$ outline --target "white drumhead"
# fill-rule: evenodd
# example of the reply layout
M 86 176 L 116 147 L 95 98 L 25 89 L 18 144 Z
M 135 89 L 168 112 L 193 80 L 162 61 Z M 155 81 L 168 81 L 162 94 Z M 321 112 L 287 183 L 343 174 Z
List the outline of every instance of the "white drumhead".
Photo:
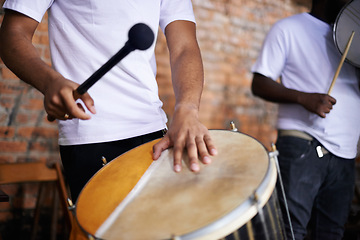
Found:
M 354 0 L 345 5 L 344 7 L 338 15 L 337 19 L 334 26 L 333 33 L 335 43 L 337 47 L 341 54 L 343 54 L 349 39 L 353 31 L 355 32 L 352 43 L 346 58 L 346 61 L 357 67 L 360 67 L 360 0 Z

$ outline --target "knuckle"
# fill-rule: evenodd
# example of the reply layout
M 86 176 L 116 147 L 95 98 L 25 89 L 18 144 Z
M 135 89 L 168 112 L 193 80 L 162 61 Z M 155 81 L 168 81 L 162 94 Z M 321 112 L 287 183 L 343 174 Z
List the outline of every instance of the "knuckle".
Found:
M 187 148 L 190 149 L 196 148 L 196 144 L 193 142 L 188 142 L 186 145 Z

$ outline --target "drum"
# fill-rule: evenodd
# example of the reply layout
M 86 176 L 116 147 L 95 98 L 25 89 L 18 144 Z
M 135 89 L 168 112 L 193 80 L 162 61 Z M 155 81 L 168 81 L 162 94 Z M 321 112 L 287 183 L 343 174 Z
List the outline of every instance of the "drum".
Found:
M 218 154 L 209 165 L 201 165 L 201 170 L 197 173 L 191 172 L 188 167 L 188 159 L 185 153 L 183 161 L 183 170 L 179 173 L 173 172 L 173 154 L 172 149 L 165 150 L 157 161 L 152 161 L 152 147 L 159 139 L 140 146 L 118 157 L 99 170 L 85 186 L 78 198 L 75 211 L 76 218 L 83 231 L 96 238 L 105 239 L 251 239 L 285 239 L 276 194 L 274 190 L 277 177 L 275 164 L 264 147 L 258 141 L 251 137 L 238 132 L 223 130 L 210 130 L 211 136 L 218 150 Z
M 338 15 L 333 29 L 333 35 L 335 43 L 337 47 L 341 54 L 343 54 L 348 41 L 353 31 L 355 32 L 352 43 L 346 58 L 346 61 L 357 67 L 360 67 L 360 43 L 359 45 L 360 39 L 360 0 L 353 0 L 346 4 L 343 8 Z

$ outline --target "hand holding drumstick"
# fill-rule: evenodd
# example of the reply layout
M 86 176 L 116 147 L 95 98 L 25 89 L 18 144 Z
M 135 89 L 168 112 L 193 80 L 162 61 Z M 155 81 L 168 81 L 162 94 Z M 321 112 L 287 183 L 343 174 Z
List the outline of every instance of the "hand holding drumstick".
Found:
M 66 99 L 72 99 L 67 101 L 69 107 L 70 105 L 74 106 L 74 102 L 72 100 L 76 100 L 82 97 L 92 85 L 93 85 L 102 77 L 112 68 L 125 57 L 131 52 L 137 49 L 140 50 L 146 50 L 153 44 L 154 40 L 154 34 L 150 27 L 143 23 L 138 23 L 131 28 L 128 33 L 128 40 L 123 47 L 102 66 L 95 72 L 84 82 L 74 90 L 72 92 L 73 97 L 63 98 Z M 90 102 L 87 106 L 92 113 L 95 113 L 95 109 L 93 105 L 93 99 L 89 100 L 89 96 L 86 96 L 86 99 Z M 63 120 L 72 119 L 71 113 L 66 113 L 63 117 L 59 119 Z M 49 114 L 47 118 L 49 121 L 53 121 L 57 118 Z M 85 117 L 82 119 L 89 119 L 89 116 L 83 115 Z M 79 103 L 77 106 L 81 109 L 83 109 Z M 64 100 L 62 100 L 61 103 L 66 101 Z
M 332 106 L 336 103 L 336 99 L 330 96 L 330 94 L 334 86 L 336 80 L 339 74 L 346 57 L 351 45 L 355 32 L 353 31 L 349 39 L 337 69 L 334 76 L 327 94 L 309 93 L 303 93 L 304 97 L 300 98 L 301 105 L 311 112 L 312 112 L 323 118 L 325 118 L 327 113 L 331 112 Z

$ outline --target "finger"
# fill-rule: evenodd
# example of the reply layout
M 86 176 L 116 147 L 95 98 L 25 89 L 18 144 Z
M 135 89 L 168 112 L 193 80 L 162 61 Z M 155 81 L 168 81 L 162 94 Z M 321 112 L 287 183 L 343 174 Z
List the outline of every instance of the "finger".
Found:
M 335 105 L 336 103 L 336 99 L 330 96 L 330 99 L 329 100 L 332 105 Z
M 91 113 L 96 114 L 96 110 L 94 105 L 94 101 L 88 93 L 86 93 L 82 95 L 81 98 L 84 103 L 86 107 Z
M 210 135 L 206 134 L 204 137 L 204 140 L 207 147 L 208 151 L 210 154 L 210 155 L 215 156 L 218 154 L 217 150 L 213 141 Z
M 175 146 L 174 144 L 173 154 L 174 152 L 174 171 L 176 172 L 180 172 L 182 169 L 182 156 L 184 148 L 184 144 L 183 141 L 178 140 L 176 144 Z
M 70 118 L 71 117 L 67 114 L 65 112 L 64 108 L 60 107 L 62 106 L 57 106 L 53 105 L 50 107 L 45 109 L 48 115 L 47 116 L 48 121 L 52 122 L 56 120 L 57 119 L 62 120 L 66 120 Z
M 64 104 L 67 110 L 67 114 L 73 117 L 73 118 L 77 118 L 81 119 L 86 120 L 90 119 L 92 117 L 90 115 L 86 114 L 83 108 L 84 107 L 79 107 L 78 105 L 73 98 L 74 97 L 68 98 L 70 97 L 67 97 L 63 99 L 64 103 Z
M 51 122 L 63 116 L 65 111 L 63 108 L 63 106 L 62 102 L 58 96 L 56 95 L 53 96 L 49 98 L 44 97 L 44 106 L 46 111 L 48 115 L 47 119 Z
M 200 156 L 200 158 L 204 164 L 208 164 L 211 163 L 211 158 L 209 157 L 209 153 L 207 147 L 205 143 L 204 138 L 200 137 L 197 137 L 195 141 L 196 141 L 196 145 Z
M 153 149 L 153 160 L 157 160 L 161 155 L 162 152 L 170 147 L 170 141 L 168 135 L 165 135 L 158 143 L 154 144 Z
M 200 169 L 199 162 L 197 145 L 195 141 L 196 140 L 191 137 L 189 137 L 187 141 L 186 146 L 188 157 L 189 158 L 190 170 L 194 172 L 198 172 Z
M 47 120 L 51 122 L 55 121 L 56 119 L 63 120 L 69 120 L 74 118 L 72 117 L 68 114 L 65 113 L 58 117 L 54 117 L 53 115 L 47 115 Z
M 325 118 L 326 116 L 324 112 L 321 112 L 317 113 L 320 117 Z

